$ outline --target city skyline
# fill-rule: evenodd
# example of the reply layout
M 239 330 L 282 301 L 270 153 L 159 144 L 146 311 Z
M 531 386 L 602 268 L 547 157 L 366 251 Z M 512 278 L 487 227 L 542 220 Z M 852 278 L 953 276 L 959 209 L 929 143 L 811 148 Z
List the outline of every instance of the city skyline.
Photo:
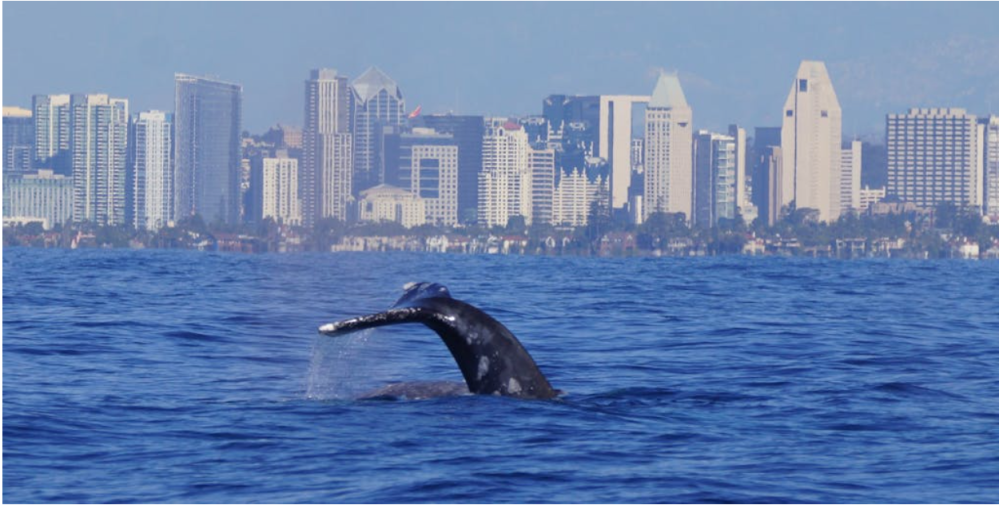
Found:
M 551 94 L 648 94 L 661 68 L 677 71 L 689 101 L 697 111 L 697 127 L 722 132 L 729 123 L 777 126 L 790 69 L 806 58 L 826 61 L 844 112 L 843 135 L 884 135 L 884 115 L 918 107 L 959 107 L 983 115 L 999 106 L 999 88 L 987 84 L 999 78 L 999 36 L 990 35 L 988 20 L 999 14 L 994 4 L 953 6 L 860 4 L 811 6 L 761 4 L 694 5 L 522 4 L 450 5 L 347 4 L 281 5 L 106 5 L 8 4 L 4 25 L 5 105 L 28 107 L 33 93 L 102 93 L 129 98 L 131 110 L 171 110 L 173 73 L 213 75 L 245 86 L 244 129 L 259 132 L 276 123 L 302 125 L 301 74 L 304 68 L 333 67 L 353 80 L 373 65 L 393 77 L 406 92 L 407 109 L 421 105 L 424 111 L 501 116 L 537 114 L 542 98 Z M 32 28 L 20 20 L 42 14 L 63 37 L 34 42 L 28 51 L 15 42 Z M 116 22 L 98 35 L 81 31 L 90 17 L 105 15 L 112 8 Z M 683 18 L 685 22 L 663 31 L 644 29 L 656 20 Z M 426 22 L 442 16 L 453 21 L 434 33 L 424 29 Z M 338 29 L 303 37 L 298 35 L 323 22 Z M 811 19 L 808 32 L 790 21 L 799 18 Z M 82 56 L 93 50 L 106 55 L 99 62 Z M 254 36 L 265 28 L 279 35 L 265 39 Z M 370 32 L 370 20 L 377 18 L 384 31 Z M 775 26 L 773 33 L 757 33 L 764 24 Z M 62 64 L 38 67 L 38 58 Z M 269 65 L 246 65 L 248 56 Z M 599 30 L 610 36 L 577 36 Z M 398 41 L 418 40 L 401 50 Z M 80 42 L 69 46 L 58 41 L 71 38 Z M 491 28 L 480 30 L 487 18 Z

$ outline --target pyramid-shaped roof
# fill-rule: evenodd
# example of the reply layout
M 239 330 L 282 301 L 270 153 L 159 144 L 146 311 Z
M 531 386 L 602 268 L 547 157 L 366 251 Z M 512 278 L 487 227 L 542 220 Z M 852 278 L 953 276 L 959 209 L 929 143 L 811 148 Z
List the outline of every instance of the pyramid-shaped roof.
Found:
M 688 107 L 680 82 L 677 75 L 664 72 L 660 75 L 650 99 L 648 107 L 653 108 L 669 108 Z
M 361 102 L 365 103 L 378 94 L 382 89 L 386 90 L 389 95 L 401 99 L 402 97 L 401 92 L 398 87 L 397 83 L 376 67 L 371 67 L 356 79 L 351 85 Z

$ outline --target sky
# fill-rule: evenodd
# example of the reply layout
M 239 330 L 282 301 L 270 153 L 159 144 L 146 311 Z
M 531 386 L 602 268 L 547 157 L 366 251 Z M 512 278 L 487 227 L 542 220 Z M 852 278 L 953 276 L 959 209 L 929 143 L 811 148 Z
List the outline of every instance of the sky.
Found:
M 999 112 L 999 3 L 574 3 L 471 3 L 307 2 L 303 3 L 235 2 L 107 3 L 3 2 L 3 106 L 30 106 L 32 94 L 69 93 L 104 93 L 129 99 L 131 111 L 173 109 L 173 73 L 213 75 L 244 86 L 243 128 L 259 134 L 278 122 L 301 126 L 304 104 L 304 82 L 311 68 L 330 67 L 353 79 L 370 66 L 377 66 L 398 82 L 410 110 L 420 104 L 424 113 L 449 112 L 500 116 L 540 114 L 542 100 L 549 94 L 651 94 L 659 70 L 677 71 L 698 128 L 725 131 L 731 122 L 751 127 L 780 125 L 780 112 L 801 59 L 825 60 L 843 110 L 843 135 L 884 136 L 885 113 L 905 112 L 909 107 L 962 107 L 978 115 Z

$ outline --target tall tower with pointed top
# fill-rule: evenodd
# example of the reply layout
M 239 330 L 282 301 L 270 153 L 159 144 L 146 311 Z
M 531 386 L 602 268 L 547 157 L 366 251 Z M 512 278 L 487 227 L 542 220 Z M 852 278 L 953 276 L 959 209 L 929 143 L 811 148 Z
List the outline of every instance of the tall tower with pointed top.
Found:
M 644 210 L 645 218 L 656 212 L 683 213 L 688 220 L 692 218 L 693 205 L 692 111 L 686 100 L 677 75 L 662 73 L 658 80 L 646 110 L 645 137 L 645 185 Z
M 403 124 L 405 117 L 405 102 L 397 83 L 378 68 L 372 67 L 359 76 L 351 85 L 354 106 L 352 131 L 354 138 L 354 193 L 384 182 L 383 165 L 380 155 L 383 136 L 385 127 L 396 127 Z
M 781 131 L 781 149 L 783 157 L 782 194 L 782 206 L 790 204 L 793 200 L 797 209 L 808 208 L 817 210 L 821 221 L 835 221 L 840 216 L 840 184 L 842 112 L 825 65 L 822 61 L 801 61 L 783 110 L 783 127 Z

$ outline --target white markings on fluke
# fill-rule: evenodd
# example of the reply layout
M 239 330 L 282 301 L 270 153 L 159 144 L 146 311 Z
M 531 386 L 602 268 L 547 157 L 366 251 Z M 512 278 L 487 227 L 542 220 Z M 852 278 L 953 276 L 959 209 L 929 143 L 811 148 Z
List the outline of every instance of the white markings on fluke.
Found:
M 488 357 L 482 355 L 479 359 L 478 365 L 477 376 L 478 380 L 482 380 L 484 376 L 488 373 L 490 361 Z

